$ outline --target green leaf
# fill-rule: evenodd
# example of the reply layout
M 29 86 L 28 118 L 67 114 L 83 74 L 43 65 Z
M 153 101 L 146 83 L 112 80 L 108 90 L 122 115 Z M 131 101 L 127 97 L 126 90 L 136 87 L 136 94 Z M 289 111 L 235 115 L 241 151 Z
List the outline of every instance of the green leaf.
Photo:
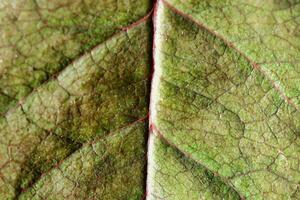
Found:
M 4 112 L 8 110 L 12 104 L 25 97 L 34 89 L 46 81 L 54 77 L 74 60 L 87 51 L 106 40 L 115 33 L 119 32 L 121 28 L 130 24 L 143 17 L 150 9 L 150 2 L 146 0 L 137 1 L 133 0 L 114 1 L 74 0 L 61 1 L 57 0 L 50 1 L 46 0 L 17 0 L 13 2 L 8 0 L 5 0 L 0 2 L 0 19 L 1 29 L 0 46 L 1 64 L 0 71 L 1 75 L 0 86 L 1 91 L 0 96 L 0 112 Z
M 6 96 L 11 96 L 21 99 L 15 107 L 13 102 L 3 102 L 4 112 L 0 119 L 1 143 L 0 163 L 1 167 L 0 199 L 38 199 L 49 198 L 53 199 L 96 198 L 103 194 L 103 199 L 136 199 L 144 194 L 145 144 L 147 129 L 141 128 L 137 131 L 131 131 L 134 135 L 126 144 L 127 136 L 122 136 L 124 127 L 130 128 L 138 121 L 145 123 L 148 111 L 149 87 L 149 64 L 151 52 L 150 25 L 148 18 L 142 19 L 138 24 L 135 21 L 145 16 L 149 10 L 149 2 L 145 1 L 101 2 L 98 6 L 97 1 L 71 1 L 63 3 L 59 1 L 36 2 L 32 1 L 7 2 L 1 6 L 1 23 L 5 28 L 1 30 L 2 37 L 0 43 L 2 47 L 12 38 L 5 34 L 19 35 L 23 37 L 15 44 L 25 48 L 27 44 L 35 43 L 29 46 L 32 50 L 23 50 L 29 54 L 20 60 L 5 55 L 10 51 L 19 56 L 19 49 L 14 49 L 15 46 L 0 48 L 6 54 L 1 54 L 1 86 Z M 88 144 L 92 142 L 102 144 L 99 140 L 108 140 L 107 145 L 96 151 L 97 155 L 93 154 Z M 45 79 L 41 80 L 35 78 L 35 68 L 46 73 Z M 30 85 L 30 90 L 20 96 L 14 96 L 24 85 Z M 25 35 L 40 35 L 44 30 L 49 35 L 40 42 L 34 37 Z M 60 64 L 66 51 L 72 60 Z M 104 160 L 111 160 L 110 168 L 100 158 L 102 154 L 109 157 Z M 11 15 L 19 16 L 17 21 L 3 21 Z M 22 30 L 14 29 L 9 31 L 17 22 L 24 26 Z M 56 171 L 60 171 L 74 181 L 68 182 Z M 117 134 L 119 139 L 106 139 L 106 135 Z M 26 15 L 37 15 L 36 20 L 27 19 Z M 134 172 L 124 173 L 132 167 L 137 168 Z M 32 86 L 29 79 L 33 79 L 37 84 Z M 41 33 L 35 30 L 40 24 L 41 28 Z M 95 176 L 103 180 L 95 182 Z M 9 70 L 16 71 L 13 77 Z M 130 187 L 124 187 L 125 182 L 130 184 Z M 134 22 L 134 26 L 126 27 Z M 21 65 L 11 62 L 21 62 Z M 91 193 L 87 197 L 84 193 Z M 108 184 L 109 180 L 115 181 Z
M 299 199 L 300 172 L 299 167 L 299 141 L 300 115 L 298 107 L 298 95 L 292 94 L 300 87 L 297 69 L 299 65 L 299 34 L 293 28 L 299 19 L 293 18 L 295 12 L 299 14 L 299 4 L 287 3 L 286 7 L 281 3 L 242 1 L 168 1 L 159 1 L 155 14 L 155 24 L 154 53 L 155 71 L 152 84 L 151 111 L 152 143 L 156 147 L 151 147 L 152 161 L 148 167 L 151 172 L 149 176 L 162 181 L 153 181 L 149 189 L 153 200 L 158 196 L 164 199 L 184 198 L 176 194 L 188 194 L 188 179 L 178 183 L 184 188 L 170 188 L 173 180 L 164 178 L 169 175 L 174 177 L 171 172 L 166 172 L 161 175 L 161 164 L 156 162 L 162 155 L 160 146 L 155 144 L 156 138 L 161 138 L 198 164 L 213 173 L 229 187 L 236 191 L 240 198 L 251 199 Z M 187 199 L 217 199 L 217 197 L 206 197 L 206 192 L 193 197 Z M 174 163 L 163 163 L 165 169 L 173 168 Z M 218 192 L 225 199 L 235 199 Z M 203 185 L 208 184 L 205 178 Z
M 239 196 L 234 189 L 225 184 L 221 178 L 216 176 L 209 170 L 188 158 L 177 149 L 170 146 L 167 142 L 160 138 L 150 134 L 150 142 L 151 152 L 153 152 L 153 160 L 149 161 L 149 167 L 148 188 L 150 187 L 149 199 L 171 199 L 175 200 L 188 199 L 230 199 L 239 199 Z
M 162 199 L 166 200 L 265 199 L 300 199 L 300 150 L 299 145 L 300 117 L 300 77 L 298 72 L 300 57 L 300 3 L 296 0 L 267 1 L 237 0 L 159 0 L 155 2 L 148 0 L 62 0 L 2 0 L 0 6 L 0 199 L 94 199 L 121 200 Z
M 19 199 L 96 199 L 140 199 L 143 194 L 144 181 L 145 153 L 144 148 L 145 144 L 145 134 L 147 127 L 145 122 L 138 122 L 128 127 L 109 135 L 104 139 L 96 140 L 90 143 L 86 143 L 83 147 L 68 158 L 57 168 L 52 170 L 51 172 L 44 176 L 29 190 L 21 194 Z

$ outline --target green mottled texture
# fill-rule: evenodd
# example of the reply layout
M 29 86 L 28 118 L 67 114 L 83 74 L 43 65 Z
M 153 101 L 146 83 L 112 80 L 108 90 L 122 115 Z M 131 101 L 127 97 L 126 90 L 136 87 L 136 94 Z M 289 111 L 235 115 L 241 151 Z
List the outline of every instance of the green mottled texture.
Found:
M 106 200 L 239 200 L 300 200 L 300 0 L 67 0 L 0 0 L 0 200 L 32 199 L 69 200 L 101 199 Z M 148 123 L 150 127 L 150 138 L 147 144 Z M 151 95 L 150 99 L 150 77 L 153 77 Z
M 151 8 L 150 0 L 107 0 L 66 0 L 62 1 L 58 0 L 1 0 L 0 5 L 0 78 L 0 113 L 5 112 L 19 100 L 27 96 L 30 92 L 64 68 L 75 58 L 84 52 L 107 39 L 113 34 L 120 31 L 120 28 L 128 25 L 136 21 L 146 15 Z
M 46 175 L 42 177 L 28 190 L 22 193 L 19 198 L 21 200 L 37 200 L 44 199 L 53 200 L 76 199 L 82 199 L 87 200 L 91 199 L 112 200 L 141 200 L 144 194 L 144 182 L 145 176 L 144 172 L 145 164 L 145 148 L 146 142 L 145 138 L 147 129 L 147 123 L 143 122 L 139 122 L 128 127 L 115 132 L 108 136 L 104 139 L 96 140 L 90 143 L 86 144 L 66 159 L 63 162 L 59 167 L 52 170 Z
M 229 0 L 165 0 L 174 6 L 209 28 L 223 37 L 229 42 L 233 44 L 251 60 L 259 65 L 269 78 L 275 82 L 279 86 L 286 96 L 292 100 L 299 111 L 300 109 L 300 27 L 300 4 L 299 0 Z
M 0 161 L 2 178 L 0 182 L 0 199 L 10 199 L 33 184 L 38 178 L 67 156 L 71 154 L 83 144 L 95 138 L 102 138 L 106 135 L 146 116 L 148 112 L 150 57 L 150 23 L 144 22 L 126 31 L 122 31 L 77 59 L 69 65 L 55 78 L 37 88 L 15 109 L 10 109 L 8 113 L 0 119 L 1 142 L 0 146 L 1 154 Z M 124 172 L 124 178 L 128 177 Z
M 157 55 L 155 62 L 161 71 L 160 83 L 158 88 L 160 95 L 155 108 L 157 112 L 156 117 L 153 122 L 163 137 L 181 151 L 213 172 L 218 173 L 220 177 L 234 187 L 241 196 L 247 199 L 300 199 L 296 194 L 299 189 L 300 175 L 299 165 L 300 161 L 299 145 L 300 117 L 300 112 L 283 98 L 268 78 L 252 66 L 247 59 L 234 49 L 229 46 L 221 39 L 206 29 L 177 14 L 163 3 L 159 3 L 160 14 L 156 16 L 158 25 L 157 37 L 160 44 L 156 46 Z
M 217 177 L 212 173 L 200 165 L 184 156 L 182 153 L 166 144 L 153 134 L 150 139 L 154 146 L 154 161 L 156 164 L 154 168 L 149 170 L 154 170 L 153 183 L 154 191 L 150 194 L 148 199 L 181 200 L 185 199 L 194 200 L 206 200 L 210 199 L 217 200 L 238 200 L 239 198 L 238 194 L 233 189 L 226 185 Z

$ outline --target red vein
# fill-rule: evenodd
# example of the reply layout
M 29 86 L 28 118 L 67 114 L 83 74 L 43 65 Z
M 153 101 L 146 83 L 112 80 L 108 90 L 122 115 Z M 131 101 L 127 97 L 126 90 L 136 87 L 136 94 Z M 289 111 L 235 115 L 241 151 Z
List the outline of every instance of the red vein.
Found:
M 135 22 L 127 26 L 121 27 L 121 30 L 126 31 L 135 27 L 148 20 L 148 18 L 152 15 L 153 9 L 154 8 L 152 8 L 147 15 L 146 15 L 142 18 Z

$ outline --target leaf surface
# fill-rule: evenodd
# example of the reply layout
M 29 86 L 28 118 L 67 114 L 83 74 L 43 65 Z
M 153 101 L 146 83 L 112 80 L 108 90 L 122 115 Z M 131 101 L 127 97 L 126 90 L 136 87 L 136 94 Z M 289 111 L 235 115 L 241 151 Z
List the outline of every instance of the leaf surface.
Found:
M 112 1 L 78 0 L 69 0 L 63 1 L 55 0 L 51 1 L 45 0 L 18 0 L 14 1 L 6 0 L 0 1 L 0 25 L 1 29 L 0 44 L 1 65 L 0 68 L 0 112 L 5 112 L 18 101 L 24 98 L 37 87 L 58 73 L 68 65 L 76 58 L 92 48 L 108 39 L 113 34 L 119 32 L 122 27 L 125 27 L 143 17 L 150 10 L 151 6 L 150 1 L 146 0 L 135 1 L 133 0 Z
M 138 122 L 130 126 L 114 133 L 108 136 L 104 139 L 96 140 L 86 144 L 80 149 L 65 160 L 59 167 L 54 169 L 44 176 L 29 190 L 21 194 L 20 198 L 25 200 L 30 199 L 87 199 L 141 199 L 144 193 L 144 188 L 145 148 L 144 150 L 147 126 L 147 122 Z
M 1 155 L 0 159 L 1 169 L 0 199 L 14 199 L 32 187 L 38 187 L 41 178 L 52 172 L 53 168 L 59 167 L 67 157 L 72 157 L 84 144 L 96 139 L 105 137 L 109 133 L 117 131 L 124 127 L 129 126 L 134 122 L 146 118 L 148 111 L 149 81 L 150 39 L 150 24 L 146 18 L 132 26 L 118 32 L 92 49 L 79 56 L 54 77 L 42 85 L 38 86 L 15 107 L 11 108 L 0 118 L 1 142 Z M 124 180 L 129 176 L 136 184 L 142 177 L 131 176 L 124 173 Z M 139 152 L 145 152 L 145 147 L 137 146 L 135 150 Z M 118 8 L 117 4 L 113 2 L 111 4 L 107 3 L 107 7 Z M 113 23 L 106 17 L 110 13 L 102 14 L 107 23 Z M 144 193 L 143 190 L 133 192 L 133 196 Z M 146 161 L 142 158 L 139 165 L 144 166 Z M 140 138 L 142 143 L 146 138 L 144 134 Z M 130 196 L 131 195 L 122 192 L 118 195 Z M 120 8 L 124 12 L 128 14 L 126 8 Z M 54 195 L 53 199 L 63 197 Z M 88 183 L 82 182 L 77 187 Z M 133 6 L 123 2 L 128 6 Z M 87 155 L 90 159 L 94 158 Z
M 300 6 L 298 0 L 275 0 L 265 1 L 243 0 L 159 0 L 155 2 L 148 0 L 69 0 L 65 1 L 47 0 L 2 0 L 0 6 L 0 199 L 94 199 L 121 200 L 162 199 L 166 200 L 269 199 L 300 199 L 300 153 L 299 149 L 300 111 L 300 36 L 299 32 Z
M 149 195 L 147 199 L 171 199 L 175 200 L 188 199 L 228 199 L 239 199 L 239 196 L 235 190 L 227 185 L 218 177 L 204 167 L 200 165 L 196 162 L 188 158 L 177 149 L 171 146 L 165 141 L 151 133 L 149 140 L 150 152 L 153 152 L 153 160 L 149 160 L 148 166 L 149 177 L 148 188 L 150 188 L 151 193 L 147 194 Z M 153 192 L 151 189 L 153 186 Z
M 152 88 L 155 93 L 151 98 L 151 122 L 153 131 L 157 138 L 162 138 L 182 152 L 188 157 L 216 174 L 237 192 L 241 198 L 252 199 L 288 199 L 299 198 L 298 194 L 300 177 L 299 168 L 299 136 L 300 114 L 297 107 L 297 103 L 290 99 L 289 93 L 291 88 L 287 89 L 287 96 L 274 82 L 273 77 L 269 77 L 260 66 L 256 65 L 251 57 L 256 53 L 262 56 L 260 52 L 264 47 L 263 43 L 251 45 L 244 54 L 246 46 L 238 42 L 228 42 L 227 37 L 231 40 L 234 35 L 229 30 L 226 36 L 219 36 L 226 30 L 221 28 L 221 23 L 211 22 L 215 19 L 204 16 L 205 8 L 209 9 L 216 4 L 216 9 L 226 1 L 220 3 L 191 1 L 182 2 L 176 1 L 159 1 L 155 17 L 156 30 L 154 43 L 155 71 Z M 292 47 L 287 51 L 287 60 L 291 61 L 290 66 L 297 67 L 288 57 L 298 58 L 297 50 Z M 154 183 L 152 191 L 155 195 L 159 188 L 164 186 Z M 197 6 L 187 13 L 186 6 L 193 4 Z M 282 54 L 271 43 L 268 48 L 274 48 L 274 53 Z M 288 79 L 289 75 L 284 73 L 280 77 Z M 265 28 L 263 22 L 256 22 L 262 24 L 262 30 Z M 212 25 L 217 31 L 207 27 Z M 263 55 L 268 58 L 266 49 Z M 239 45 L 243 51 L 233 45 Z M 231 3 L 228 3 L 227 7 L 231 8 Z M 200 21 L 202 15 L 204 22 Z M 233 17 L 230 11 L 229 17 Z

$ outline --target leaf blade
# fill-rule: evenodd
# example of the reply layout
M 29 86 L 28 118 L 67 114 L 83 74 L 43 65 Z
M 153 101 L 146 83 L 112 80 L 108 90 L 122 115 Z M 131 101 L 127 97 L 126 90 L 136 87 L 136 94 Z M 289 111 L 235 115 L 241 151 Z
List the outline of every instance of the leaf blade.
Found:
M 20 195 L 19 199 L 70 199 L 93 199 L 97 198 L 106 199 L 140 199 L 144 194 L 144 187 L 145 149 L 144 149 L 147 126 L 146 122 L 140 121 L 129 126 L 124 129 L 118 130 L 114 133 L 103 139 L 93 141 L 88 143 L 65 160 L 62 164 L 45 175 L 31 188 Z
M 122 32 L 82 57 L 64 70 L 57 78 L 41 86 L 27 98 L 25 102 L 9 112 L 1 121 L 2 149 L 4 153 L 1 159 L 3 178 L 1 187 L 3 198 L 10 199 L 29 186 L 42 174 L 50 169 L 75 150 L 80 148 L 81 144 L 97 137 L 104 137 L 110 132 L 146 116 L 148 112 L 148 108 L 149 53 L 149 23 L 146 19 L 128 30 Z M 61 147 L 56 143 L 51 142 L 53 138 L 57 140 L 67 139 L 68 143 Z M 9 152 L 4 151 L 11 145 L 15 146 Z M 130 56 L 126 55 L 130 51 Z
M 299 173 L 294 171 L 294 167 L 292 163 L 297 162 L 297 158 L 290 153 L 297 148 L 297 130 L 299 126 L 299 112 L 282 98 L 271 82 L 258 71 L 254 69 L 246 58 L 220 38 L 188 18 L 180 16 L 164 3 L 159 3 L 158 9 L 162 9 L 159 19 L 160 27 L 157 33 L 161 43 L 155 49 L 160 55 L 156 57 L 155 62 L 159 72 L 154 76 L 154 80 L 160 80 L 155 89 L 159 95 L 150 99 L 155 102 L 151 109 L 155 114 L 151 121 L 168 142 L 174 144 L 177 148 L 225 179 L 243 196 L 250 199 L 279 198 L 291 198 L 298 189 Z
M 1 11 L 0 20 L 1 27 L 0 50 L 0 72 L 1 76 L 0 85 L 1 90 L 0 94 L 0 112 L 5 113 L 9 108 L 14 107 L 19 100 L 22 100 L 37 87 L 50 79 L 72 62 L 73 60 L 100 43 L 104 42 L 111 36 L 130 24 L 141 18 L 148 13 L 151 7 L 149 0 L 135 1 L 122 1 L 118 2 L 112 1 L 97 1 L 89 0 L 83 2 L 79 0 L 62 2 L 58 1 L 45 1 L 41 0 L 35 1 L 19 0 L 14 2 L 8 1 L 2 1 L 0 7 Z

